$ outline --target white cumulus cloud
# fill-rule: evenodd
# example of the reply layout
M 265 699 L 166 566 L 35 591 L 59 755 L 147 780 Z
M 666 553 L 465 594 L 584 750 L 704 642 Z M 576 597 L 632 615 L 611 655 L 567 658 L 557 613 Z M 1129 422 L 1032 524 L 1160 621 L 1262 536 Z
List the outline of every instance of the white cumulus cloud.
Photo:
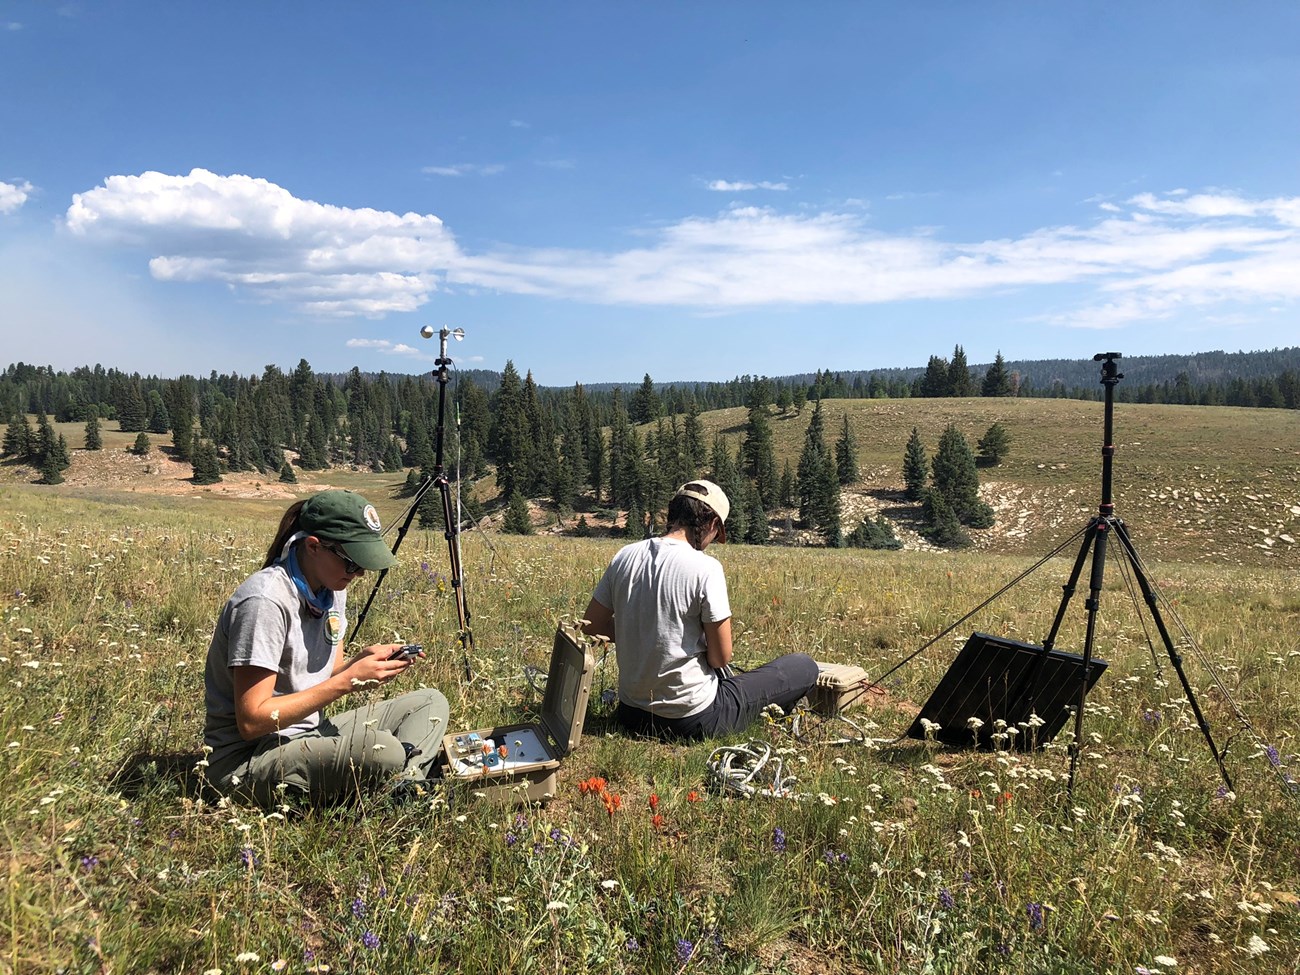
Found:
M 26 181 L 13 183 L 0 181 L 0 214 L 7 214 L 15 211 L 21 207 L 29 197 L 33 189 L 33 185 Z
M 441 284 L 598 304 L 680 307 L 700 311 L 817 304 L 862 305 L 1044 289 L 1044 307 L 1060 303 L 1051 289 L 1070 285 L 1070 308 L 1042 316 L 1041 322 L 1103 328 L 1195 309 L 1208 316 L 1213 306 L 1284 305 L 1300 297 L 1300 198 L 1260 199 L 1219 191 L 1138 194 L 1121 203 L 1097 199 L 1092 221 L 1035 228 L 1004 238 L 959 240 L 930 229 L 888 234 L 872 227 L 860 212 L 782 212 L 769 207 L 733 206 L 715 215 L 691 216 L 641 232 L 637 245 L 621 249 L 507 248 L 466 255 L 435 215 L 346 208 L 305 200 L 266 180 L 195 170 L 184 177 L 153 172 L 107 178 L 102 186 L 75 196 L 65 218 L 70 231 L 86 238 L 145 249 L 154 278 L 174 282 L 221 282 L 261 300 L 281 302 L 322 316 L 377 316 L 421 308 Z M 383 347 L 394 354 L 415 354 L 413 350 Z
M 457 257 L 456 243 L 437 216 L 340 207 L 299 199 L 273 182 L 242 175 L 222 176 L 197 168 L 184 177 L 148 171 L 136 176 L 112 176 L 94 190 L 74 195 L 65 224 L 75 234 L 96 240 L 138 246 L 157 254 L 148 263 L 154 278 L 166 281 L 220 281 L 266 300 L 293 304 L 318 315 L 376 315 L 419 308 L 436 288 L 435 271 Z

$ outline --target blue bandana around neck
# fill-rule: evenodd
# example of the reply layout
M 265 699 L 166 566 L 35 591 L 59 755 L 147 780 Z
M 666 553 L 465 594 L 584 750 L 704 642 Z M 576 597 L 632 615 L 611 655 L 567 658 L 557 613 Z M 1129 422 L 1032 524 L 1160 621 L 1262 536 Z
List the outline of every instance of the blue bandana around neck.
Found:
M 280 561 L 285 567 L 298 592 L 305 607 L 313 617 L 320 618 L 331 609 L 334 601 L 334 592 L 325 586 L 313 593 L 297 560 L 295 538 L 285 545 L 287 553 Z

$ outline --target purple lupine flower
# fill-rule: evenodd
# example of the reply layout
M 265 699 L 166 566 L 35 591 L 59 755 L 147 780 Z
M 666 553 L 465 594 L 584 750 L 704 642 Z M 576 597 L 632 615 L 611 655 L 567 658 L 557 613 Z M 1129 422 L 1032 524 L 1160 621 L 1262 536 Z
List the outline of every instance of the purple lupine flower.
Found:
M 365 948 L 373 950 L 379 947 L 380 943 L 379 936 L 368 930 L 362 934 L 362 943 Z
M 624 946 L 625 950 L 631 953 L 636 953 L 640 951 L 640 945 L 638 939 L 633 936 L 629 936 L 626 941 Z
M 939 905 L 946 910 L 952 910 L 956 905 L 955 899 L 948 888 L 943 888 L 939 891 L 938 898 Z
M 785 852 L 786 848 L 786 832 L 779 826 L 773 828 L 772 835 L 772 844 L 775 852 Z
M 1281 761 L 1278 749 L 1274 746 L 1269 745 L 1265 750 L 1269 763 L 1276 768 L 1281 766 Z
M 1044 913 L 1042 904 L 1035 902 L 1029 902 L 1026 906 L 1027 914 L 1031 930 L 1037 931 L 1042 929 L 1044 925 Z
M 678 939 L 676 947 L 677 957 L 683 964 L 690 960 L 694 952 L 695 948 L 693 942 L 687 939 Z
M 254 868 L 258 862 L 256 855 L 251 847 L 242 847 L 239 853 L 239 857 L 241 864 L 246 870 Z
M 367 907 L 363 899 L 359 895 L 352 900 L 350 907 L 352 916 L 356 918 L 362 918 L 366 916 L 367 912 Z
M 1142 717 L 1143 720 L 1148 723 L 1155 724 L 1160 722 L 1162 718 L 1162 714 L 1160 711 L 1152 709 L 1148 709 L 1143 712 Z
M 99 864 L 99 858 L 94 855 L 82 856 L 79 863 L 84 872 L 89 873 L 95 869 Z
M 518 839 L 517 835 L 511 831 L 504 834 L 504 841 L 507 847 L 511 847 L 517 843 Z

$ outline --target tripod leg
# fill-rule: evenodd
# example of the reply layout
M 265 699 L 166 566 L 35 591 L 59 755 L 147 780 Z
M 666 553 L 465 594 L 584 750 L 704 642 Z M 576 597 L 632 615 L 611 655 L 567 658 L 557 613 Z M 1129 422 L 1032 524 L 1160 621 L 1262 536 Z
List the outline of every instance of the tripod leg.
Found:
M 1108 537 L 1112 521 L 1104 517 L 1098 517 L 1092 524 L 1093 546 L 1088 598 L 1085 603 L 1087 614 L 1086 630 L 1083 651 L 1083 665 L 1078 700 L 1076 705 L 1074 739 L 1070 749 L 1070 766 L 1067 792 L 1072 795 L 1079 760 L 1083 744 L 1083 721 L 1086 698 L 1091 681 L 1092 659 L 1096 625 L 1104 579 L 1104 569 Z
M 1081 572 L 1098 530 L 1098 519 L 1093 519 L 1087 527 L 1079 552 L 1067 581 L 1063 586 L 1063 595 L 1050 630 L 1043 643 L 1044 652 L 1050 651 L 1054 647 L 1055 641 L 1070 601 L 1076 589 Z
M 1232 791 L 1233 785 L 1220 752 L 1213 739 L 1208 721 L 1204 716 L 1182 665 L 1182 656 L 1178 653 L 1160 612 L 1156 595 L 1142 566 L 1134 545 L 1123 523 L 1116 520 L 1116 532 L 1122 548 L 1131 565 L 1149 612 L 1159 633 L 1173 667 L 1192 709 L 1195 719 L 1215 761 L 1225 784 Z

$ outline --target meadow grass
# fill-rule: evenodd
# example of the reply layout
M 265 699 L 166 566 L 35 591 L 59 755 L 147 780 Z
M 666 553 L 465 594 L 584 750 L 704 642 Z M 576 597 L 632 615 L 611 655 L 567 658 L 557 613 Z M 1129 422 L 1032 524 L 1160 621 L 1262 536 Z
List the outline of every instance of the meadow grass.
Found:
M 614 729 L 608 695 L 618 682 L 612 655 L 598 664 L 584 741 L 561 769 L 550 804 L 510 809 L 456 790 L 401 804 L 370 795 L 343 809 L 264 811 L 215 801 L 183 773 L 184 757 L 199 757 L 204 659 L 213 622 L 228 593 L 259 565 L 282 502 L 113 496 L 102 501 L 34 487 L 0 486 L 0 813 L 7 850 L 0 970 L 11 972 L 790 972 L 972 972 L 1295 971 L 1299 941 L 1297 765 L 1300 596 L 1291 569 L 1162 562 L 1152 573 L 1203 654 L 1177 634 L 1197 696 L 1227 752 L 1236 792 L 1227 793 L 1161 646 L 1153 653 L 1118 566 L 1108 569 L 1096 645 L 1111 666 L 1089 698 L 1083 753 L 1073 795 L 1066 790 L 1068 732 L 1038 753 L 979 753 L 898 738 L 972 629 L 1039 642 L 1051 625 L 1074 547 L 889 677 L 886 697 L 852 714 L 872 741 L 836 745 L 848 726 L 805 721 L 798 739 L 786 723 L 763 723 L 728 743 L 767 742 L 795 777 L 793 799 L 729 799 L 710 789 L 704 769 L 713 745 L 667 745 L 628 738 Z M 365 642 L 419 640 L 429 653 L 406 683 L 441 687 L 461 728 L 533 719 L 539 700 L 523 668 L 545 666 L 556 621 L 578 615 L 617 542 L 466 534 L 463 559 L 475 639 L 472 683 L 464 682 L 442 535 L 412 531 L 366 625 Z M 794 649 L 882 675 L 1031 564 L 1023 555 L 731 548 L 714 549 L 727 567 L 742 667 Z M 1077 595 L 1057 645 L 1077 650 L 1085 611 Z M 614 812 L 580 784 L 596 776 L 621 804 Z M 351 485 L 379 498 L 386 479 Z M 1239 702 L 1252 727 L 1240 727 L 1231 704 Z M 369 577 L 354 587 L 355 606 L 369 589 Z

